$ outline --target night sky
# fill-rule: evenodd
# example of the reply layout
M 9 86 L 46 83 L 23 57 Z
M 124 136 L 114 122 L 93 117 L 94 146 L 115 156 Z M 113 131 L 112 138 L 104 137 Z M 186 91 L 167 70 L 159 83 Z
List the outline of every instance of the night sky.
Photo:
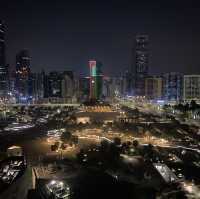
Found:
M 22 1 L 18 0 L 0 0 L 0 19 L 5 20 L 7 32 L 6 35 L 7 61 L 13 68 L 15 65 L 15 56 L 18 51 L 24 48 L 29 49 L 32 59 L 31 66 L 33 71 L 40 71 L 42 68 L 46 70 L 66 70 L 71 69 L 80 74 L 88 72 L 87 63 L 88 59 L 95 58 L 103 62 L 103 71 L 109 75 L 116 75 L 125 69 L 130 68 L 131 62 L 131 51 L 134 46 L 134 38 L 136 34 L 144 33 L 149 35 L 150 41 L 150 73 L 157 74 L 164 72 L 176 71 L 186 73 L 200 73 L 200 6 L 194 1 L 169 1 L 154 1 L 150 0 L 146 1 L 111 1 L 95 0 L 91 1 L 83 0 L 79 1 L 59 0 L 26 0 Z

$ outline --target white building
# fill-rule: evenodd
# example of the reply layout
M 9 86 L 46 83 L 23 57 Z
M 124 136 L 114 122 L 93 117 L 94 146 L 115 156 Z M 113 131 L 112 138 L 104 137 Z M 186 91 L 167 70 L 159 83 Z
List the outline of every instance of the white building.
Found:
M 183 100 L 186 102 L 190 102 L 191 100 L 195 100 L 196 102 L 200 102 L 200 75 L 184 75 L 183 88 Z

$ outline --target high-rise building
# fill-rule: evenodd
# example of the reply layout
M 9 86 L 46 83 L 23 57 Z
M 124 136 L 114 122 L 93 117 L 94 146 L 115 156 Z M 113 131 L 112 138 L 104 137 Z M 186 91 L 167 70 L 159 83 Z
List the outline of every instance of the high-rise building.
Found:
M 103 75 L 101 69 L 102 64 L 101 63 L 96 61 L 97 60 L 91 60 L 89 61 L 90 75 L 90 99 L 94 99 L 99 100 L 102 96 L 103 77 Z
M 118 77 L 104 77 L 103 82 L 103 97 L 107 100 L 105 101 L 110 101 L 114 100 L 115 96 L 120 96 L 121 94 L 121 79 Z
M 167 73 L 163 75 L 163 95 L 165 100 L 172 101 L 176 101 L 176 102 L 181 100 L 182 98 L 182 89 L 183 77 L 180 73 L 170 72 L 172 73 Z
M 32 91 L 33 101 L 36 102 L 39 100 L 43 99 L 44 95 L 44 89 L 43 78 L 43 74 L 41 73 L 31 73 L 31 85 Z
M 61 98 L 62 96 L 62 74 L 58 72 L 54 71 L 53 71 L 49 73 L 48 79 L 49 95 L 50 98 Z
M 149 39 L 148 35 L 138 35 L 136 36 L 135 49 L 135 72 L 134 77 L 135 81 L 134 86 L 135 90 L 134 94 L 138 96 L 144 96 L 145 92 L 145 78 L 146 78 L 148 74 L 149 64 L 149 52 L 148 47 L 149 43 Z
M 44 72 L 46 71 L 42 71 L 43 84 L 44 92 L 44 98 L 48 98 L 49 96 L 49 84 L 48 75 Z
M 45 101 L 56 103 L 70 103 L 74 101 L 75 99 L 74 93 L 75 88 L 74 79 L 74 75 L 72 71 L 65 71 L 63 72 L 53 71 L 48 74 L 45 74 L 45 72 L 42 72 L 43 91 L 43 95 L 45 99 Z
M 145 97 L 150 100 L 160 100 L 162 97 L 162 77 L 156 76 L 153 76 L 145 78 Z
M 133 77 L 131 73 L 127 70 L 126 70 L 124 75 L 123 76 L 123 82 L 124 80 L 123 84 L 124 83 L 123 87 L 124 85 L 124 92 L 123 90 L 125 96 L 126 95 L 133 95 Z
M 79 83 L 78 87 L 79 93 L 78 91 L 79 95 L 78 93 L 78 98 L 80 102 L 88 101 L 90 97 L 90 77 L 82 77 L 80 78 L 79 79 Z
M 65 102 L 68 103 L 72 102 L 72 100 L 74 96 L 74 76 L 72 71 L 64 71 L 62 75 L 63 76 L 62 79 L 62 97 L 63 97 Z
M 191 102 L 193 100 L 197 101 L 199 104 L 200 100 L 200 75 L 184 75 L 183 86 L 183 100 L 186 102 Z
M 30 55 L 28 50 L 21 50 L 16 56 L 16 87 L 17 95 L 16 97 L 18 102 L 25 102 L 29 101 L 32 97 L 32 87 L 31 80 L 30 63 Z
M 5 28 L 4 24 L 0 19 L 0 97 L 6 97 L 7 93 L 8 95 L 9 85 L 8 66 L 6 64 L 5 46 Z
M 109 77 L 105 77 L 103 80 L 103 90 L 102 88 L 103 96 L 106 100 L 107 99 L 114 97 L 115 87 L 114 82 L 114 78 Z

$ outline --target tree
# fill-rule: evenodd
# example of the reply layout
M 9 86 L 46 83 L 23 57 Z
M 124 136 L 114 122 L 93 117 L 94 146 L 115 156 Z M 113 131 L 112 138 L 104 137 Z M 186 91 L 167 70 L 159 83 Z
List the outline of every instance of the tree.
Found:
M 191 110 L 195 110 L 200 107 L 199 106 L 196 102 L 197 101 L 193 100 L 190 102 L 190 108 Z
M 117 146 L 121 145 L 121 139 L 119 137 L 115 137 L 114 140 L 114 144 Z
M 85 151 L 82 149 L 81 148 L 79 153 L 77 153 L 77 159 L 79 163 L 83 163 L 82 162 L 84 158 Z
M 138 140 L 133 140 L 133 143 L 132 143 L 135 149 L 136 148 L 137 148 L 139 144 Z
M 174 106 L 175 110 L 177 110 L 181 112 L 183 112 L 185 109 L 184 105 L 180 103 L 179 104 Z
M 62 134 L 61 137 L 61 141 L 63 141 L 65 143 L 69 141 L 70 141 L 71 137 L 72 137 L 71 132 L 66 132 Z
M 108 151 L 110 143 L 109 145 L 109 142 L 106 140 L 102 140 L 100 146 L 101 144 L 101 150 L 104 151 Z
M 74 144 L 78 144 L 78 136 L 74 135 L 72 135 L 71 138 L 72 143 Z
M 167 104 L 166 103 L 163 107 L 164 112 L 165 111 L 168 111 L 171 106 Z
M 51 151 L 56 151 L 58 148 L 56 145 L 51 145 Z

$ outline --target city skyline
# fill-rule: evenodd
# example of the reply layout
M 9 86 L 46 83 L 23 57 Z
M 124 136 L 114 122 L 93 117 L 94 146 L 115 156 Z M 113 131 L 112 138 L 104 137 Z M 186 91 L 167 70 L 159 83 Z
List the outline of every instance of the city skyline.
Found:
M 193 1 L 177 0 L 160 1 L 152 0 L 129 1 L 111 0 L 76 0 L 72 1 L 60 0 L 13 0 L 2 0 L 0 4 L 0 199 L 100 199 L 104 198 L 127 199 L 200 199 L 200 41 L 199 10 L 200 6 Z
M 107 75 L 117 74 L 131 68 L 131 52 L 134 47 L 134 42 L 136 34 L 145 34 L 149 35 L 149 51 L 150 61 L 149 68 L 150 74 L 158 74 L 166 72 L 179 72 L 187 74 L 200 73 L 198 56 L 200 40 L 198 36 L 200 31 L 198 27 L 198 21 L 199 17 L 196 13 L 198 7 L 189 5 L 183 1 L 179 2 L 158 3 L 154 2 L 150 3 L 114 3 L 110 1 L 105 4 L 101 3 L 86 1 L 83 3 L 78 2 L 74 3 L 67 3 L 63 1 L 55 6 L 51 3 L 32 1 L 27 2 L 23 1 L 12 2 L 12 7 L 9 7 L 9 1 L 2 2 L 0 18 L 5 22 L 6 30 L 6 53 L 7 61 L 13 69 L 15 66 L 15 56 L 18 51 L 25 48 L 30 51 L 31 59 L 31 70 L 39 72 L 42 68 L 48 71 L 55 70 L 73 70 L 80 74 L 88 74 L 87 62 L 94 57 L 103 63 L 103 70 Z

